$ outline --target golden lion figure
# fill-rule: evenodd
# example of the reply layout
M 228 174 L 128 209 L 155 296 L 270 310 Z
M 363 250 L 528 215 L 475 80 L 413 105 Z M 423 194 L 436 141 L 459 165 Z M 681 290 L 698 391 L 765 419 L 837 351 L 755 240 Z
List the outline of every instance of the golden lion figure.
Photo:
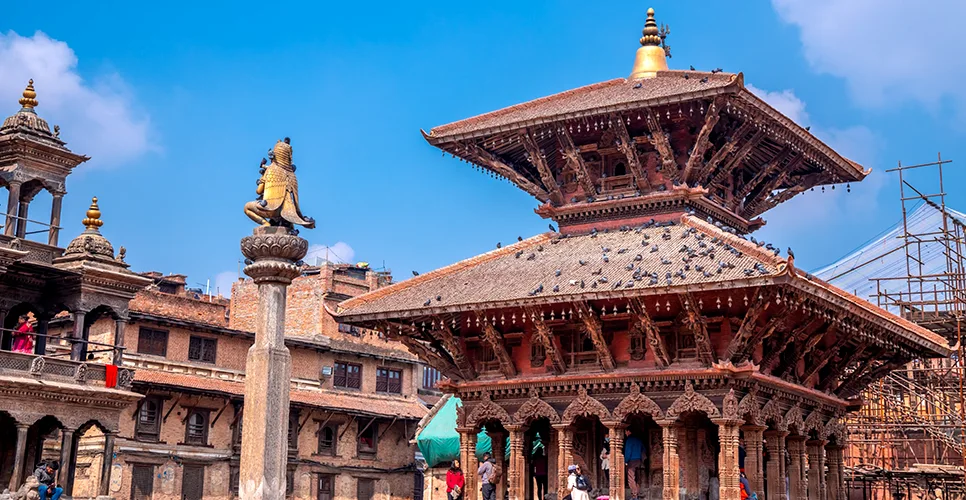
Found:
M 266 226 L 284 226 L 301 225 L 307 228 L 315 228 L 315 221 L 311 217 L 307 217 L 302 214 L 299 207 L 298 184 L 295 173 L 295 167 L 292 162 L 292 150 L 289 137 L 277 142 L 270 154 L 271 162 L 265 167 L 266 160 L 262 161 L 262 175 L 257 184 L 256 193 L 260 196 L 257 200 L 246 203 L 244 209 L 247 216 L 257 223 Z

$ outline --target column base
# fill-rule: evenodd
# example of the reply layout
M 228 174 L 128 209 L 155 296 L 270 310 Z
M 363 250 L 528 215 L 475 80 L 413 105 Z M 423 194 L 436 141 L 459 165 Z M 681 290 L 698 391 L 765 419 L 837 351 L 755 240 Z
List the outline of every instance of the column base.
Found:
M 291 357 L 287 348 L 257 348 L 253 346 L 249 351 L 246 368 L 245 397 L 243 419 L 243 434 L 241 456 L 241 468 L 239 472 L 239 497 L 244 500 L 281 500 L 285 498 L 288 452 L 289 393 L 291 374 Z

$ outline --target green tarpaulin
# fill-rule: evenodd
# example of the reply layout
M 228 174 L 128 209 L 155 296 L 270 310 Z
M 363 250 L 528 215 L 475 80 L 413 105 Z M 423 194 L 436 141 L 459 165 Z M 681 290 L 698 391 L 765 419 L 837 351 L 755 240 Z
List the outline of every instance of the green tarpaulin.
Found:
M 456 429 L 457 406 L 462 406 L 460 399 L 455 397 L 450 397 L 420 432 L 416 439 L 418 447 L 424 459 L 429 467 L 459 458 L 460 450 L 460 437 Z M 484 432 L 480 432 L 477 437 L 476 456 L 479 461 L 483 454 L 492 450 L 492 444 L 488 435 Z M 510 451 L 508 443 L 504 450 Z M 463 464 L 463 468 L 467 470 L 468 464 Z

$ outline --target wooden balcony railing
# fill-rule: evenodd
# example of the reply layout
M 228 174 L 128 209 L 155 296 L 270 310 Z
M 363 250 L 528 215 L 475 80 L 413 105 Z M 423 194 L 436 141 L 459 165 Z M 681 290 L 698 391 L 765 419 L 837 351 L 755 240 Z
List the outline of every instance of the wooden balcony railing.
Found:
M 5 351 L 0 351 L 0 375 L 28 377 L 36 379 L 105 387 L 107 386 L 107 365 L 96 363 L 79 362 L 56 357 Z M 134 376 L 133 370 L 118 367 L 116 382 L 116 386 L 121 389 L 130 389 Z

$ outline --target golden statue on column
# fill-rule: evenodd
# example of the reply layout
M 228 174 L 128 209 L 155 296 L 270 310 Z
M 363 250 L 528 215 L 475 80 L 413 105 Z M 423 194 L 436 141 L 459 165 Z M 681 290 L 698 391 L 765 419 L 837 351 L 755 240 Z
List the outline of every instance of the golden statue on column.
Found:
M 315 227 L 315 219 L 303 215 L 300 211 L 298 193 L 298 184 L 295 172 L 295 166 L 292 162 L 292 148 L 288 137 L 276 143 L 273 149 L 269 154 L 271 162 L 266 165 L 267 161 L 262 159 L 261 177 L 258 181 L 256 192 L 258 199 L 245 204 L 244 210 L 246 215 L 254 221 L 264 226 L 275 226 L 290 227 L 300 225 L 310 229 Z

